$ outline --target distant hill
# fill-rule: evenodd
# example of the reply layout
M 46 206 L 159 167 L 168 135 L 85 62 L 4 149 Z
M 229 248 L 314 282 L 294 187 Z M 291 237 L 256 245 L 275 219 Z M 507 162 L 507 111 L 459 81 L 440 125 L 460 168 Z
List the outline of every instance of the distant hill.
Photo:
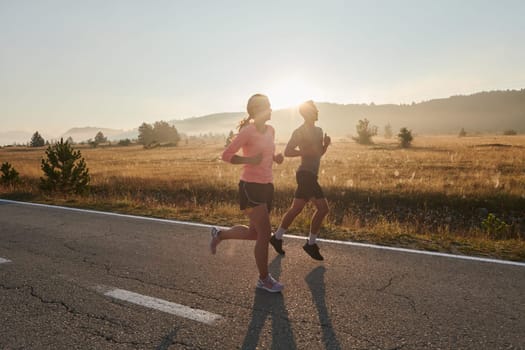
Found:
M 417 134 L 457 134 L 462 127 L 469 133 L 500 133 L 511 128 L 519 133 L 525 133 L 525 89 L 517 90 L 482 92 L 470 95 L 463 95 L 440 99 L 435 99 L 419 103 L 397 105 L 393 104 L 382 105 L 366 104 L 340 104 L 321 102 L 316 102 L 320 112 L 318 124 L 332 137 L 348 137 L 355 134 L 355 127 L 358 120 L 366 118 L 374 125 L 378 126 L 380 136 L 385 125 L 390 124 L 395 134 L 402 127 L 407 127 Z M 189 135 L 210 134 L 227 134 L 236 128 L 237 124 L 247 114 L 242 112 L 233 112 L 229 113 L 220 113 L 178 120 L 167 121 L 176 127 L 179 132 Z M 57 138 L 71 136 L 76 143 L 94 138 L 99 130 L 110 140 L 135 139 L 138 135 L 138 124 L 136 130 L 122 130 L 94 127 L 72 128 Z M 275 127 L 277 140 L 286 141 L 294 128 L 303 123 L 297 109 L 273 110 L 271 123 Z M 21 132 L 0 132 L 0 144 L 28 143 L 32 134 Z M 51 138 L 43 135 L 46 140 Z
M 499 133 L 507 129 L 513 129 L 519 132 L 525 132 L 525 89 L 518 91 L 505 91 L 483 92 L 466 96 L 454 96 L 443 99 L 437 99 L 410 105 L 345 105 L 342 109 L 336 105 L 323 105 L 320 109 L 327 117 L 330 128 L 342 130 L 340 121 L 345 119 L 344 115 L 352 121 L 352 128 L 351 132 L 355 134 L 355 124 L 358 119 L 367 118 L 371 123 L 382 127 L 389 122 L 395 131 L 402 127 L 407 127 L 418 133 L 435 134 L 440 133 L 457 133 L 462 127 L 468 132 L 480 132 Z
M 61 138 L 65 140 L 70 137 L 76 142 L 86 141 L 90 139 L 94 139 L 96 134 L 100 131 L 109 139 L 107 140 L 115 141 L 128 138 L 131 139 L 137 138 L 138 133 L 137 129 L 127 131 L 115 129 L 95 127 L 75 127 L 58 136 L 51 136 L 42 132 L 42 137 L 47 141 L 55 141 Z M 33 133 L 22 131 L 11 131 L 7 132 L 0 132 L 0 145 L 10 145 L 17 144 L 24 145 L 29 143 L 34 132 Z
M 191 135 L 195 135 L 211 133 L 218 134 L 227 133 L 236 127 L 237 123 L 245 116 L 245 113 L 239 112 L 232 112 L 230 113 L 220 113 L 197 117 L 190 118 L 179 120 L 172 120 L 168 122 L 175 126 L 179 132 Z
M 505 130 L 512 129 L 520 133 L 525 133 L 525 89 L 515 90 L 483 92 L 465 96 L 454 96 L 442 99 L 437 99 L 409 105 L 340 104 L 316 102 L 320 112 L 318 125 L 322 127 L 326 132 L 335 137 L 347 137 L 355 134 L 355 127 L 358 120 L 366 118 L 374 125 L 379 126 L 379 133 L 383 134 L 383 127 L 389 123 L 395 133 L 402 127 L 407 127 L 417 134 L 457 134 L 462 127 L 469 133 L 501 133 Z M 221 133 L 227 134 L 230 130 L 234 130 L 239 120 L 245 117 L 245 112 L 215 114 L 187 119 L 169 121 L 181 132 L 190 134 Z M 273 111 L 270 123 L 276 127 L 276 137 L 281 140 L 286 140 L 294 128 L 301 124 L 302 120 L 297 110 L 291 109 Z
M 132 139 L 137 137 L 139 131 L 135 130 L 125 131 L 123 130 L 106 128 L 94 127 L 77 127 L 68 130 L 58 137 L 60 138 L 67 139 L 68 137 L 72 138 L 74 142 L 79 142 L 86 141 L 90 139 L 93 140 L 99 131 L 103 133 L 110 141 L 114 141 L 128 138 Z
M 8 131 L 6 132 L 0 132 L 0 146 L 2 145 L 25 144 L 29 143 L 33 134 L 28 132 L 22 131 Z

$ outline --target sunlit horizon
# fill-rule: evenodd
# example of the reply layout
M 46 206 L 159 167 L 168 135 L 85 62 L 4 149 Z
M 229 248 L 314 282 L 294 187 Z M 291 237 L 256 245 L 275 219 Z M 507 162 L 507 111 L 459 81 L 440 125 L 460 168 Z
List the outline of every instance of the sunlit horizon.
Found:
M 199 4 L 159 1 L 157 6 L 140 2 L 77 2 L 40 0 L 27 2 L 0 2 L 0 107 L 1 133 L 16 130 L 31 132 L 35 130 L 55 135 L 74 127 L 93 127 L 130 130 L 144 122 L 151 123 L 161 120 L 178 120 L 217 113 L 244 112 L 247 99 L 254 93 L 267 93 L 274 109 L 293 108 L 305 100 L 344 104 L 408 104 L 459 95 L 469 95 L 484 91 L 525 88 L 525 46 L 516 44 L 525 41 L 525 28 L 522 24 L 525 3 L 516 1 L 493 3 L 443 1 L 438 3 L 415 3 L 411 1 L 367 3 L 352 1 L 300 2 L 234 3 L 203 0 Z
M 299 76 L 290 76 L 271 82 L 265 90 L 270 99 L 272 104 L 272 108 L 277 109 L 297 108 L 298 105 L 305 101 L 309 100 L 320 101 L 324 99 L 325 97 L 320 89 L 314 83 L 309 81 L 306 79 Z

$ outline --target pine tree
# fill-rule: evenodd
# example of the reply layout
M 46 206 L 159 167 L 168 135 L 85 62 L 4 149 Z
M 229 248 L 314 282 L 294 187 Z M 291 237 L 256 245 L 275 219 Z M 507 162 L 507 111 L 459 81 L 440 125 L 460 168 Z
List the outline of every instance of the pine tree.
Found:
M 94 141 L 96 144 L 97 145 L 102 143 L 106 143 L 108 140 L 100 130 L 96 135 L 94 139 Z
M 40 135 L 38 131 L 36 131 L 33 135 L 30 141 L 30 147 L 41 147 L 45 145 L 45 141 L 43 137 Z
M 400 129 L 400 134 L 399 132 L 398 137 L 400 141 L 400 146 L 403 148 L 407 148 L 411 146 L 411 141 L 412 143 L 413 137 L 411 131 L 412 130 L 409 130 L 405 127 L 404 127 Z
M 1 173 L 0 182 L 1 183 L 5 185 L 14 185 L 20 182 L 19 174 L 9 162 L 6 162 L 1 165 L 0 170 Z
M 41 182 L 41 188 L 50 191 L 59 191 L 65 193 L 80 193 L 85 192 L 88 188 L 90 179 L 89 172 L 84 159 L 79 150 L 75 151 L 67 141 L 65 143 L 62 138 L 61 141 L 47 147 L 46 154 L 47 157 L 42 159 L 41 166 L 45 176 L 40 178 Z

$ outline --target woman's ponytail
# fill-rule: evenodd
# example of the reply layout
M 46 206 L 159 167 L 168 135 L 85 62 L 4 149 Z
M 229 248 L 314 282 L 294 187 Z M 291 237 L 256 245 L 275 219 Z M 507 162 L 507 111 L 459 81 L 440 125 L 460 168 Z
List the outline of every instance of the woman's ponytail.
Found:
M 247 117 L 243 119 L 239 122 L 237 127 L 239 131 L 246 126 L 248 126 L 250 123 L 250 121 L 253 117 L 249 115 Z
M 251 119 L 253 119 L 257 114 L 266 109 L 269 108 L 269 101 L 267 96 L 262 94 L 256 94 L 251 96 L 247 104 L 247 108 L 248 116 L 239 122 L 238 127 L 239 131 L 245 126 L 249 125 Z

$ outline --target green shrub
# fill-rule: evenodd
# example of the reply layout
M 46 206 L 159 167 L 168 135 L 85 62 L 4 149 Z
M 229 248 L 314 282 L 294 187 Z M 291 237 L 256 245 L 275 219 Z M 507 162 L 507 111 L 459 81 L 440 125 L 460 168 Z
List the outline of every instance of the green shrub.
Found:
M 486 219 L 482 220 L 482 227 L 487 234 L 488 234 L 490 238 L 496 239 L 500 239 L 505 238 L 509 228 L 508 224 L 496 217 L 496 215 L 492 213 L 489 213 Z
M 19 174 L 12 166 L 9 162 L 6 162 L 1 165 L 0 170 L 1 173 L 0 182 L 5 185 L 14 185 L 20 182 Z
M 413 137 L 410 129 L 409 131 L 406 127 L 404 127 L 400 129 L 400 134 L 399 132 L 398 137 L 400 142 L 400 146 L 404 148 L 407 148 L 411 146 L 411 142 L 413 141 Z
M 372 126 L 369 121 L 365 118 L 364 120 L 359 120 L 357 125 L 356 126 L 356 131 L 358 135 L 357 137 L 353 137 L 353 138 L 357 143 L 367 145 L 373 144 L 372 137 L 377 135 L 378 130 L 377 126 Z
M 131 140 L 128 138 L 124 139 L 122 139 L 118 141 L 118 145 L 121 146 L 127 146 L 131 145 Z
M 41 168 L 45 174 L 41 179 L 41 189 L 49 191 L 59 191 L 65 193 L 80 193 L 85 192 L 88 188 L 90 178 L 88 170 L 79 150 L 75 151 L 67 141 L 65 143 L 62 138 L 61 141 L 47 147 L 46 154 L 47 157 L 41 161 Z

